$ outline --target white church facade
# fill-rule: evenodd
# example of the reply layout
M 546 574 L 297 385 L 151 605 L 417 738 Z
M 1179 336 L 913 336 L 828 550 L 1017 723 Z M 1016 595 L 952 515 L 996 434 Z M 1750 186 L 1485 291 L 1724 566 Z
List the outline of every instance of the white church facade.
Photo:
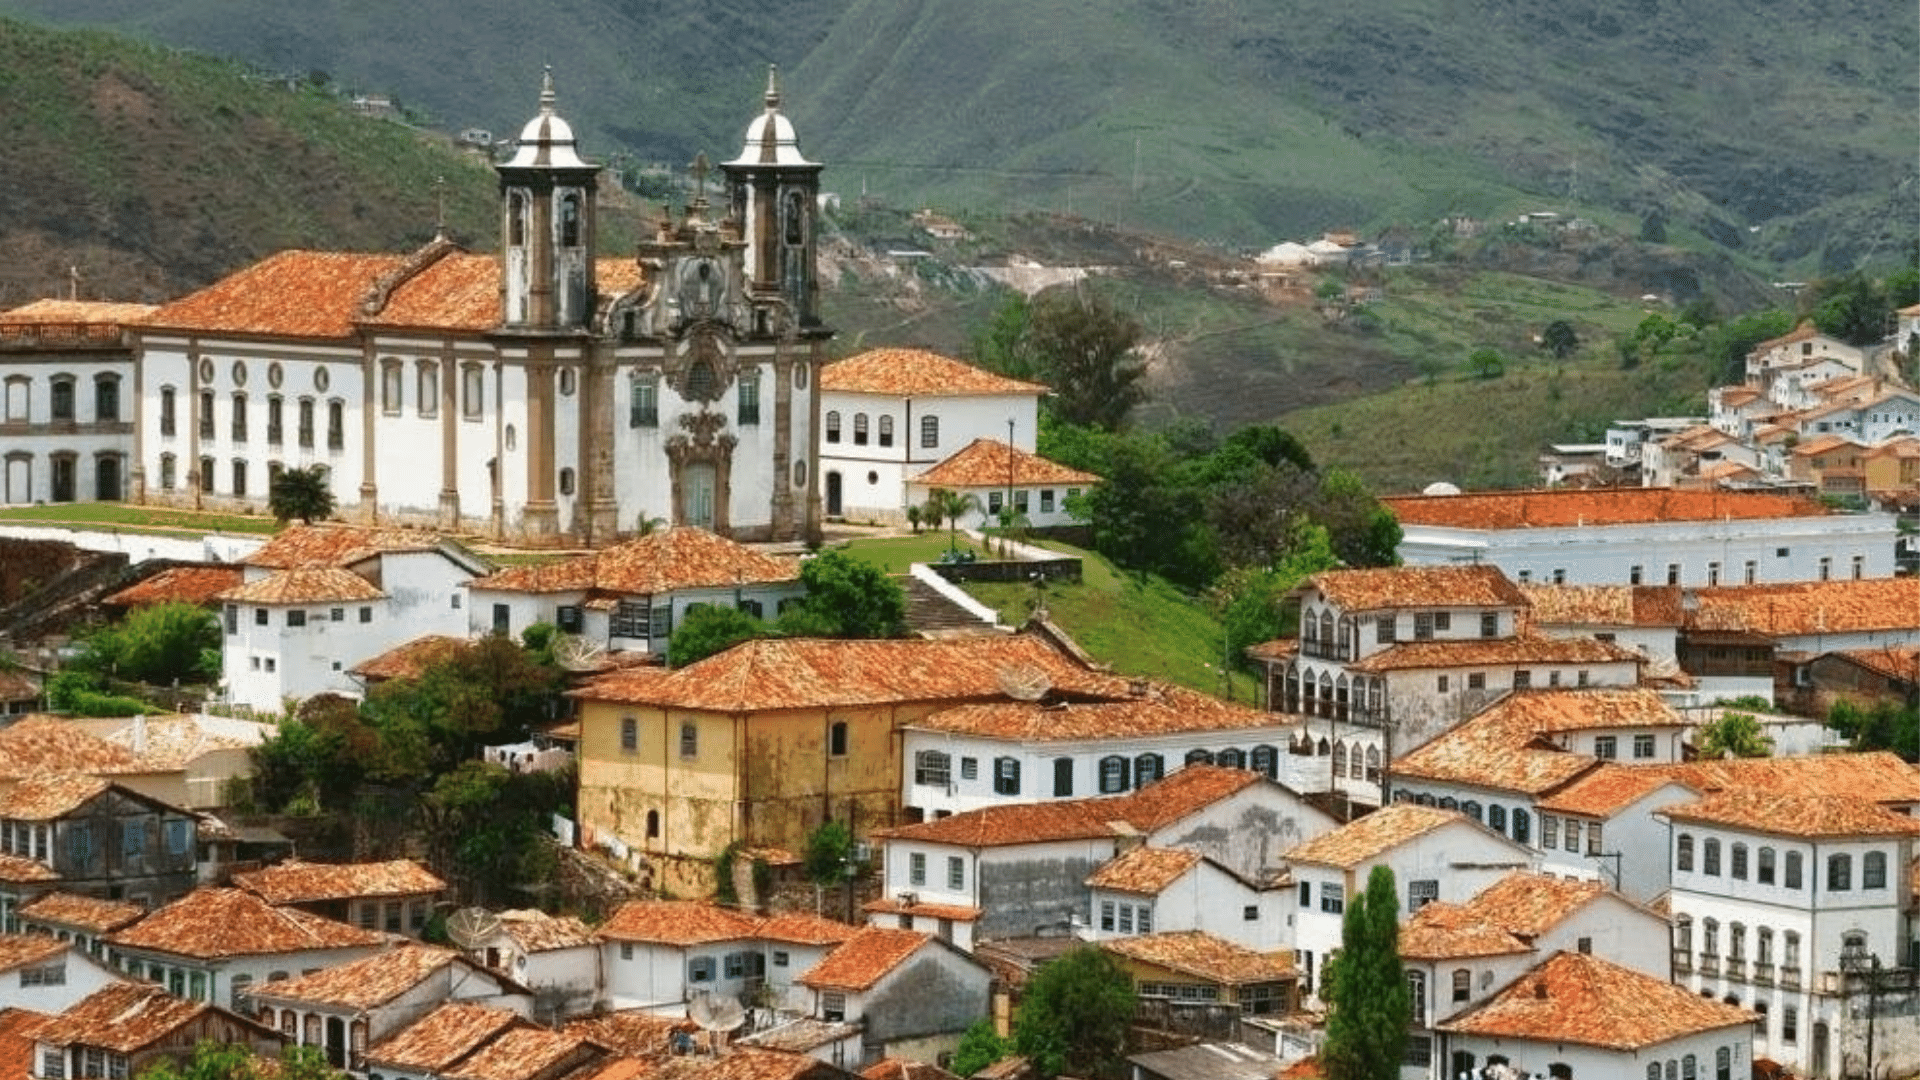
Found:
M 511 160 L 498 165 L 502 222 L 499 255 L 471 254 L 441 236 L 411 255 L 285 251 L 166 306 L 132 328 L 137 383 L 129 499 L 144 504 L 263 510 L 272 478 L 285 468 L 324 465 L 342 517 L 364 524 L 411 525 L 487 535 L 514 543 L 602 546 L 661 522 L 702 527 L 741 540 L 812 538 L 819 529 L 819 377 L 830 332 L 819 320 L 815 237 L 820 166 L 802 158 L 773 79 L 739 156 L 720 165 L 727 205 L 707 203 L 703 162 L 688 206 L 641 243 L 634 259 L 601 259 L 594 248 L 599 166 L 579 157 L 569 125 L 556 113 L 551 78 Z

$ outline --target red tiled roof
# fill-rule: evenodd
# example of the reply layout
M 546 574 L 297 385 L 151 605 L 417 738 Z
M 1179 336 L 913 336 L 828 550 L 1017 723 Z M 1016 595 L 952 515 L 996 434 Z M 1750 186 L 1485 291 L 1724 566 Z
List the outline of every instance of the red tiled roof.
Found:
M 1662 787 L 1671 784 L 1686 785 L 1687 781 L 1665 769 L 1604 762 L 1538 802 L 1539 809 L 1546 812 L 1606 818 Z
M 1143 845 L 1122 853 L 1100 866 L 1084 883 L 1090 888 L 1111 890 L 1151 896 L 1159 893 L 1188 872 L 1201 861 L 1202 856 L 1197 852 L 1187 849 L 1165 849 L 1148 847 Z
M 0 972 L 7 972 L 23 966 L 43 963 L 67 951 L 68 943 L 46 934 L 0 934 Z
M 1562 637 L 1525 634 L 1506 638 L 1440 639 L 1397 643 L 1346 666 L 1348 671 L 1361 673 L 1505 665 L 1633 663 L 1642 659 L 1638 653 L 1615 644 L 1586 636 Z
M 563 1029 L 567 1033 L 584 1038 L 618 1053 L 649 1056 L 665 1054 L 670 1048 L 673 1034 L 698 1032 L 698 1026 L 689 1019 L 660 1016 L 636 1011 L 621 1011 L 569 1022 Z
M 469 639 L 443 635 L 427 635 L 398 645 L 349 669 L 349 674 L 368 680 L 387 680 L 399 678 L 417 679 L 429 667 L 453 656 L 469 645 Z
M 1533 941 L 1608 891 L 1599 881 L 1576 881 L 1541 873 L 1515 872 L 1505 876 L 1473 897 L 1465 906 L 1523 940 Z
M 519 1027 L 502 1033 L 452 1068 L 440 1074 L 448 1080 L 525 1080 L 529 1077 L 547 1075 L 549 1071 L 570 1064 L 578 1065 L 605 1057 L 603 1051 L 575 1035 L 533 1027 Z
M 34 1029 L 32 1034 L 38 1041 L 64 1047 L 76 1044 L 127 1054 L 152 1046 L 215 1007 L 171 996 L 160 986 L 142 983 L 114 983 L 100 989 Z M 256 1023 L 228 1013 L 229 1021 L 239 1021 L 262 1031 Z
M 682 946 L 749 939 L 755 936 L 761 920 L 749 915 L 708 903 L 689 901 L 634 900 L 623 904 L 600 928 L 601 936 L 609 940 L 664 944 Z
M 0 881 L 15 883 L 32 883 L 58 881 L 60 876 L 46 865 L 27 857 L 10 854 L 0 854 Z
M 1202 931 L 1191 930 L 1109 939 L 1100 943 L 1101 948 L 1118 955 L 1225 986 L 1234 986 L 1290 980 L 1297 976 L 1291 959 L 1259 953 Z
M 403 859 L 378 862 L 342 864 L 312 863 L 294 859 L 258 870 L 234 875 L 234 884 L 276 905 L 295 904 L 362 897 L 388 897 L 440 892 L 446 883 L 413 860 Z
M 910 483 L 929 487 L 956 489 L 1003 486 L 1009 484 L 1027 486 L 1043 484 L 1088 485 L 1099 483 L 1101 478 L 1096 475 L 1071 468 L 1010 446 L 1004 442 L 988 438 L 977 438 L 965 447 L 931 468 L 911 478 Z
M 184 330 L 343 339 L 353 334 L 358 305 L 378 278 L 404 265 L 408 256 L 291 250 L 279 253 L 155 311 L 146 321 L 149 327 Z
M 1779 835 L 1810 838 L 1912 836 L 1920 833 L 1920 819 L 1888 809 L 1872 799 L 1832 793 L 1813 795 L 1790 791 L 1744 788 L 1714 792 L 1694 802 L 1666 808 L 1658 812 L 1672 820 L 1726 826 Z
M 36 1043 L 31 1034 L 52 1017 L 18 1007 L 0 1010 L 0 1080 L 29 1080 L 36 1064 Z
M 770 917 L 763 921 L 756 930 L 756 937 L 764 940 L 811 945 L 839 944 L 848 940 L 857 932 L 858 928 L 836 920 L 803 913 L 788 913 Z
M 979 395 L 1040 395 L 1047 392 L 1046 386 L 1011 379 L 929 351 L 900 348 L 883 348 L 870 350 L 824 366 L 820 381 L 822 390 L 880 394 L 901 397 Z
M 260 548 L 242 560 L 245 565 L 274 569 L 321 566 L 343 567 L 385 552 L 420 552 L 436 550 L 446 540 L 434 533 L 396 529 L 375 529 L 339 524 L 302 524 L 287 526 Z
M 293 979 L 264 983 L 254 988 L 254 993 L 263 998 L 343 1007 L 364 1010 L 379 1006 L 405 993 L 442 968 L 460 959 L 453 951 L 406 942 L 384 951 Z
M 1691 594 L 1698 605 L 1688 613 L 1687 628 L 1704 630 L 1742 630 L 1774 637 L 1798 635 L 1910 629 L 1920 620 L 1920 577 L 1773 583 L 1697 589 Z
M 1436 1027 L 1454 1033 L 1631 1050 L 1653 1047 L 1685 1036 L 1753 1024 L 1755 1013 L 1698 995 L 1660 979 L 1585 954 L 1560 952 L 1519 978 L 1485 1002 Z
M 863 927 L 795 981 L 810 987 L 858 991 L 868 989 L 932 939 L 931 934 L 901 929 Z
M 520 951 L 529 954 L 588 946 L 598 946 L 599 940 L 596 931 L 574 916 L 553 916 L 537 910 L 517 910 L 499 913 L 501 929 Z
M 1116 822 L 1138 832 L 1151 832 L 1263 780 L 1252 771 L 1196 764 L 1179 770 L 1130 794 L 1048 802 L 989 806 L 939 819 L 873 831 L 876 837 L 972 847 L 985 847 L 1073 839 L 1087 839 L 1116 835 Z
M 1429 961 L 1521 954 L 1531 951 L 1531 946 L 1506 929 L 1488 922 L 1481 911 L 1443 902 L 1428 902 L 1401 925 L 1399 936 L 1400 955 L 1406 960 Z
M 1183 688 L 1154 686 L 1146 696 L 1119 701 L 1045 704 L 1020 701 L 974 704 L 939 710 L 906 725 L 912 728 L 1001 739 L 1033 741 L 1068 741 L 1188 732 L 1212 732 L 1285 727 L 1297 723 L 1292 717 L 1233 705 Z
M 1283 856 L 1291 863 L 1313 863 L 1346 868 L 1353 868 L 1402 844 L 1452 824 L 1470 820 L 1458 812 L 1410 803 L 1397 803 L 1382 807 L 1331 831 L 1297 845 Z
M 131 927 L 108 936 L 108 943 L 118 947 L 152 951 L 202 959 L 378 945 L 386 939 L 382 935 L 294 909 L 272 906 L 255 894 L 239 889 L 201 888 L 159 909 Z
M 1518 587 L 1531 605 L 1529 619 L 1533 625 L 1679 627 L 1683 622 L 1682 589 L 1678 586 L 1635 586 L 1526 584 Z
M 1901 806 L 1920 804 L 1920 772 L 1888 751 L 1740 759 L 1700 760 L 1661 768 L 1697 789 L 1707 791 L 1746 788 L 1762 791 L 1788 791 L 1810 796 L 1861 797 L 1884 805 Z
M 946 919 L 959 923 L 969 923 L 977 921 L 982 914 L 981 909 L 969 906 L 918 902 L 910 904 L 896 898 L 879 898 L 862 905 L 862 910 L 869 913 L 892 914 L 909 914 L 939 919 Z
M 1402 608 L 1526 607 L 1525 597 L 1497 566 L 1483 564 L 1463 566 L 1414 566 L 1328 571 L 1311 575 L 1301 588 L 1317 588 L 1331 603 L 1350 613 Z
M 1638 523 L 1737 520 L 1761 520 L 1824 516 L 1831 512 L 1818 501 L 1798 496 L 1657 488 L 1612 488 L 1579 490 L 1563 489 L 1478 493 L 1438 496 L 1391 496 L 1380 499 L 1403 526 L 1412 525 L 1486 530 L 1616 525 Z
M 333 602 L 345 603 L 383 599 L 387 594 L 350 570 L 335 567 L 317 566 L 282 570 L 222 592 L 216 599 L 228 602 L 263 604 L 303 604 Z
M 15 326 L 50 324 L 69 324 L 119 326 L 142 321 L 157 309 L 154 305 L 118 302 L 86 301 L 51 298 L 43 298 L 0 313 L 0 325 Z
M 571 694 L 581 699 L 733 713 L 891 703 L 1004 699 L 1003 673 L 1039 670 L 1057 691 L 1115 698 L 1126 696 L 1126 680 L 1088 670 L 1031 634 L 976 636 L 943 641 L 764 639 L 749 641 L 686 667 L 672 670 L 630 668 L 598 678 Z
M 243 572 L 239 567 L 228 565 L 173 567 L 162 571 L 135 585 L 104 598 L 101 602 L 109 606 L 130 607 L 174 602 L 200 605 L 210 603 L 221 593 L 242 584 Z
M 792 560 L 771 556 L 708 531 L 691 527 L 676 527 L 654 532 L 583 556 L 554 563 L 513 567 L 470 582 L 473 590 L 539 593 L 595 591 L 631 596 L 670 592 L 681 589 L 726 587 L 797 581 L 800 567 Z
M 64 720 L 45 716 L 25 718 L 0 730 L 0 777 L 21 778 L 57 773 L 122 774 L 144 771 L 144 767 L 139 758 L 126 748 L 95 736 Z
M 106 790 L 110 782 L 95 776 L 71 773 L 28 777 L 21 780 L 0 799 L 0 819 L 49 822 L 70 813 Z
M 367 1054 L 367 1063 L 420 1072 L 440 1072 L 447 1069 L 492 1038 L 523 1023 L 515 1013 L 501 1008 L 456 1003 L 442 1005 L 383 1042 L 372 1047 Z
M 1642 687 L 1515 691 L 1503 697 L 1487 709 L 1395 762 L 1394 771 L 1402 776 L 1534 794 L 1546 793 L 1597 766 L 1595 758 L 1566 752 L 1541 741 L 1543 736 L 1570 731 L 1685 727 L 1685 721 L 1653 690 Z
M 146 909 L 137 904 L 56 891 L 44 894 L 22 905 L 16 913 L 24 922 L 49 923 L 99 934 L 110 933 L 137 922 L 147 914 Z
M 1920 681 L 1920 647 L 1888 647 L 1876 649 L 1846 650 L 1830 654 L 1844 659 L 1862 668 L 1889 679 L 1912 683 Z

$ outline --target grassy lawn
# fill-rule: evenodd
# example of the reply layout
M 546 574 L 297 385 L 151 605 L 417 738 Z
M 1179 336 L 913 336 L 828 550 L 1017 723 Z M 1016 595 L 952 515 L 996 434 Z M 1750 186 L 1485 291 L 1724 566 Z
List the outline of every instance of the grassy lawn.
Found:
M 203 533 L 230 532 L 269 534 L 277 531 L 278 523 L 272 517 L 227 514 L 147 507 L 116 503 L 72 503 L 68 504 L 0 507 L 0 522 L 8 522 L 91 529 L 103 528 L 160 533 L 175 531 Z
M 848 542 L 845 549 L 849 554 L 881 566 L 888 574 L 901 575 L 907 574 L 911 564 L 919 562 L 937 562 L 941 553 L 948 550 L 950 541 L 947 533 L 943 530 L 937 533 L 927 532 L 917 536 L 857 538 Z M 980 550 L 977 545 L 962 534 L 957 536 L 957 546 L 962 550 Z

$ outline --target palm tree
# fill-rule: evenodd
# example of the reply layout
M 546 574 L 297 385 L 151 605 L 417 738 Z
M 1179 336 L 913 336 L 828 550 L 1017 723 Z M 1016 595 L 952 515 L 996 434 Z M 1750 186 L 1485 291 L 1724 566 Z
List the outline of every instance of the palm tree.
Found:
M 975 495 L 946 489 L 934 489 L 928 501 L 929 516 L 932 521 L 945 520 L 948 524 L 950 536 L 950 551 L 957 551 L 957 530 L 961 518 L 971 512 L 979 512 L 981 507 L 980 501 Z
M 326 465 L 316 464 L 308 467 L 283 469 L 270 485 L 268 505 L 277 520 L 283 524 L 295 518 L 309 525 L 316 518 L 326 518 L 334 512 L 336 501 L 331 489 Z

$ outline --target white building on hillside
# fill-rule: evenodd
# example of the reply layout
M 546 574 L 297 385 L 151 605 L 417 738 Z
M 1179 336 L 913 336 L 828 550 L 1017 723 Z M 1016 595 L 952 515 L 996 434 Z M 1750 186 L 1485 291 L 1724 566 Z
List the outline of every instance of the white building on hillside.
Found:
M 1009 500 L 1014 516 L 1037 528 L 1075 524 L 1078 500 L 1102 478 L 1011 447 L 997 439 L 979 438 L 940 464 L 908 479 L 907 497 L 909 504 L 924 504 L 935 490 L 946 490 L 973 497 L 975 510 L 964 515 L 958 524 L 965 528 L 982 528 L 996 524 Z
M 130 454 L 133 448 L 134 368 L 126 334 L 127 324 L 143 319 L 154 309 L 146 305 L 44 299 L 0 314 L 0 484 L 0 504 L 22 504 L 124 499 Z

